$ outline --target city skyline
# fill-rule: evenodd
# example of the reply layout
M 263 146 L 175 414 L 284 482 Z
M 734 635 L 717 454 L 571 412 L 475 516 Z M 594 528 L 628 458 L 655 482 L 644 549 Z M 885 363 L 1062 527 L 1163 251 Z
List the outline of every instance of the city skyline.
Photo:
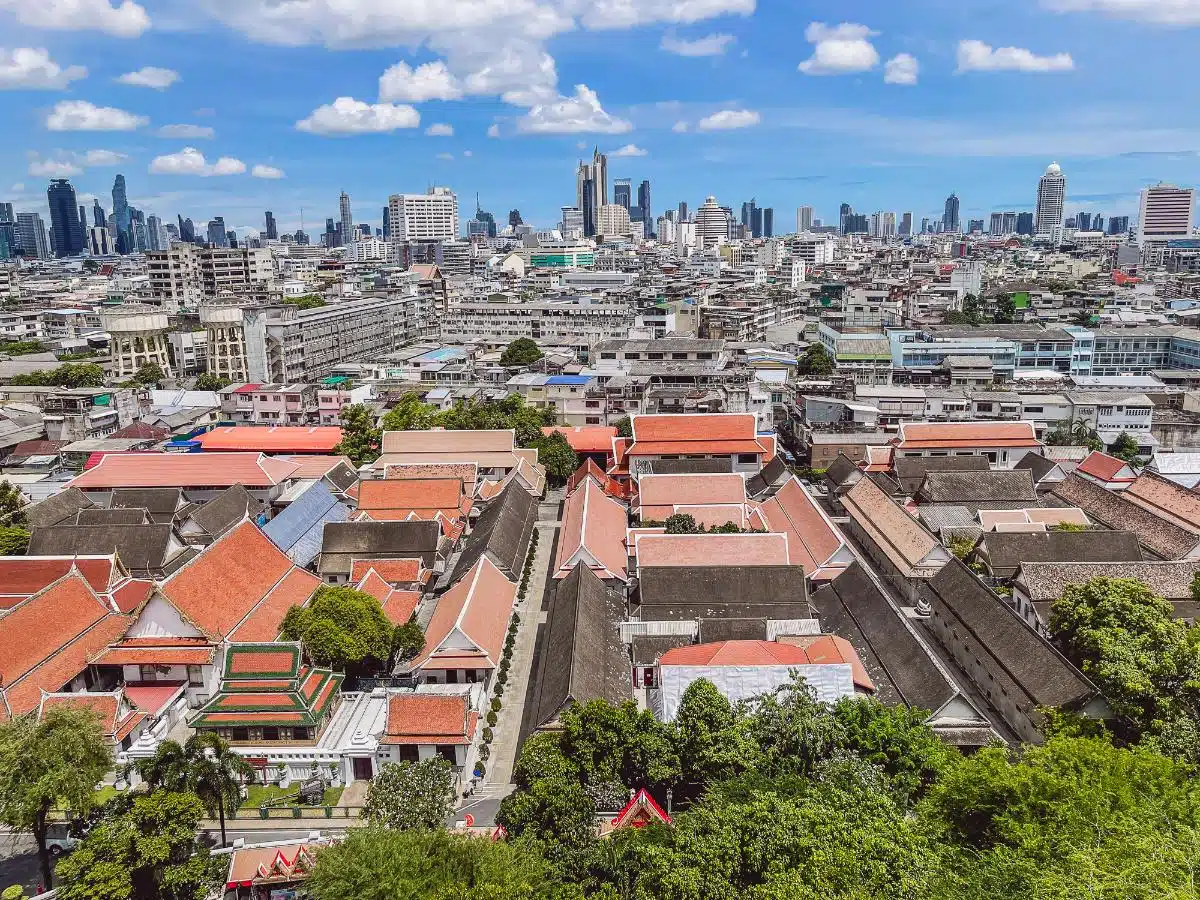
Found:
M 1018 9 L 967 9 L 938 0 L 858 11 L 847 25 L 828 22 L 828 8 L 811 2 L 768 7 L 753 0 L 716 0 L 701 7 L 653 2 L 582 12 L 555 0 L 529 0 L 531 15 L 500 15 L 474 24 L 465 13 L 400 21 L 384 11 L 374 35 L 355 35 L 352 14 L 306 1 L 285 21 L 252 3 L 237 14 L 223 5 L 178 16 L 88 0 L 89 15 L 72 16 L 52 0 L 42 18 L 0 11 L 7 38 L 0 74 L 0 110 L 15 137 L 0 150 L 0 196 L 45 218 L 44 193 L 50 177 L 71 177 L 83 204 L 106 197 L 117 166 L 129 178 L 130 205 L 169 217 L 179 211 L 197 221 L 221 214 L 235 231 L 262 230 L 261 210 L 274 209 L 282 231 L 318 229 L 344 189 L 362 209 L 381 209 L 389 195 L 443 183 L 495 210 L 520 205 L 528 220 L 548 227 L 571 200 L 573 166 L 594 145 L 610 156 L 610 180 L 628 177 L 653 183 L 656 216 L 683 200 L 697 208 L 709 193 L 733 205 L 755 196 L 778 211 L 808 204 L 827 222 L 839 203 L 940 217 L 942 198 L 957 188 L 962 199 L 961 221 L 1034 206 L 1030 182 L 1054 158 L 1073 174 L 1069 207 L 1136 216 L 1140 189 L 1157 181 L 1191 184 L 1200 127 L 1190 104 L 1169 100 L 1152 86 L 1171 84 L 1174 98 L 1191 90 L 1174 79 L 1200 18 L 1155 16 L 1149 4 L 1034 2 Z M 1138 80 L 1103 62 L 1094 49 L 1115 46 L 1140 63 Z

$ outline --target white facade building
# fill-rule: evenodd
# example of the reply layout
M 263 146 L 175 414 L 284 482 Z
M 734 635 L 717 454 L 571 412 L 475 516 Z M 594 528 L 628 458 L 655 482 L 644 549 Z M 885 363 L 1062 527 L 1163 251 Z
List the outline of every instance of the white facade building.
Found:
M 807 232 L 813 227 L 814 211 L 813 207 L 809 206 L 802 206 L 797 208 L 796 213 L 796 233 L 802 233 Z
M 393 194 L 389 199 L 389 217 L 391 241 L 395 243 L 418 240 L 445 240 L 456 239 L 459 234 L 459 217 L 457 197 L 448 187 L 432 187 L 427 194 Z
M 1163 241 L 1188 238 L 1191 234 L 1195 203 L 1195 191 L 1191 188 L 1182 188 L 1167 184 L 1161 183 L 1141 190 L 1137 237 L 1138 245 L 1145 248 L 1147 241 Z
M 600 208 L 597 225 L 597 233 L 603 236 L 626 236 L 632 234 L 629 212 L 623 205 L 613 204 L 606 204 Z
M 387 262 L 389 258 L 389 244 L 381 239 L 377 238 L 371 238 L 358 241 L 350 245 L 347 257 L 349 261 L 358 262 Z
M 1066 190 L 1066 180 L 1060 166 L 1052 161 L 1039 181 L 1034 226 L 1035 235 L 1048 234 L 1062 225 Z
M 719 206 L 715 196 L 707 196 L 705 202 L 695 213 L 696 244 L 699 249 L 705 249 L 728 241 L 730 236 L 730 218 L 726 210 Z

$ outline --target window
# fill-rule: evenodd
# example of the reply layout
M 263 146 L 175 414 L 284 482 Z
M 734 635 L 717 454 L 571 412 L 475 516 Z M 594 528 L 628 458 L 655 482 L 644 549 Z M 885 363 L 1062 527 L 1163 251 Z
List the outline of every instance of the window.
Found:
M 312 729 L 308 727 L 296 727 L 292 729 L 293 736 L 293 740 L 300 741 L 305 741 L 311 738 Z
M 280 738 L 280 730 L 278 727 L 266 726 L 262 730 L 262 739 L 265 741 L 278 741 Z
M 648 353 L 646 357 L 650 360 L 664 360 L 664 353 Z
M 414 763 L 419 761 L 419 748 L 415 745 L 401 745 L 396 748 L 399 760 L 402 762 L 412 762 Z
M 139 680 L 144 681 L 153 681 L 157 680 L 158 671 L 156 666 L 143 664 L 139 666 Z
M 231 729 L 231 740 L 236 741 L 247 741 L 249 738 L 249 729 L 246 727 L 235 727 Z
M 758 460 L 758 454 L 737 454 L 737 462 L 740 464 L 755 464 Z
M 453 765 L 457 763 L 455 749 L 454 745 L 437 745 L 436 751 L 439 756 Z
M 202 666 L 189 664 L 187 668 L 188 681 L 191 686 L 203 686 L 204 682 Z

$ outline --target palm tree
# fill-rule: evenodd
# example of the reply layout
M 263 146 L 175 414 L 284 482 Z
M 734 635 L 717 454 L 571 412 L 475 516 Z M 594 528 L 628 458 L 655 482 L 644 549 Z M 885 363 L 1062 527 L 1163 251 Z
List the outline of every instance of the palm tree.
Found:
M 201 732 L 189 738 L 183 746 L 174 741 L 163 741 L 154 756 L 138 762 L 136 770 L 152 789 L 160 788 L 170 791 L 190 791 L 198 797 L 210 816 L 219 817 L 222 847 L 226 844 L 225 808 L 236 809 L 240 803 L 240 786 L 253 780 L 254 770 L 245 760 L 231 749 L 228 742 L 212 732 Z

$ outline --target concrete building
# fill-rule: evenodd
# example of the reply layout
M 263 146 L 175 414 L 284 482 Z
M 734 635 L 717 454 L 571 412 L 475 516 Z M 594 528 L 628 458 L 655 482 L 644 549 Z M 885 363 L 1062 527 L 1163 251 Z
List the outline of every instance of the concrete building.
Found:
M 157 364 L 169 378 L 174 373 L 167 335 L 170 328 L 167 312 L 145 305 L 128 305 L 114 308 L 105 312 L 102 317 L 104 328 L 110 336 L 110 349 L 114 378 L 125 379 L 132 377 L 145 364 Z
M 146 262 L 151 300 L 166 307 L 196 306 L 203 300 L 216 298 L 222 294 L 260 296 L 264 299 L 274 287 L 274 263 L 271 251 L 265 248 L 255 249 L 215 247 L 199 247 L 193 244 L 177 243 L 166 250 L 146 252 Z
M 705 249 L 728 241 L 730 237 L 731 218 L 728 212 L 718 204 L 714 195 L 706 197 L 705 203 L 696 211 L 695 219 L 696 237 L 696 245 L 698 249 Z
M 1137 242 L 1144 250 L 1148 242 L 1160 242 L 1190 238 L 1191 234 L 1195 203 L 1195 191 L 1191 188 L 1182 188 L 1167 184 L 1161 183 L 1141 190 L 1138 223 Z
M 1066 180 L 1061 168 L 1056 162 L 1052 162 L 1047 168 L 1039 181 L 1034 219 L 1034 233 L 1039 235 L 1052 233 L 1053 229 L 1062 226 L 1066 191 Z
M 457 197 L 449 188 L 434 186 L 426 194 L 394 194 L 389 197 L 390 240 L 394 243 L 418 240 L 438 241 L 456 239 L 459 235 L 459 215 Z
M 16 235 L 18 243 L 26 258 L 47 259 L 51 256 L 44 222 L 38 213 L 16 213 Z
M 519 337 L 530 338 L 544 346 L 572 347 L 581 356 L 600 340 L 624 335 L 634 318 L 633 308 L 624 302 L 583 297 L 562 296 L 534 302 L 493 303 L 473 300 L 450 304 L 441 322 L 441 338 L 445 343 L 502 346 Z
M 604 237 L 619 237 L 631 234 L 631 223 L 628 209 L 624 206 L 619 204 L 606 204 L 600 207 L 597 223 L 597 234 Z

